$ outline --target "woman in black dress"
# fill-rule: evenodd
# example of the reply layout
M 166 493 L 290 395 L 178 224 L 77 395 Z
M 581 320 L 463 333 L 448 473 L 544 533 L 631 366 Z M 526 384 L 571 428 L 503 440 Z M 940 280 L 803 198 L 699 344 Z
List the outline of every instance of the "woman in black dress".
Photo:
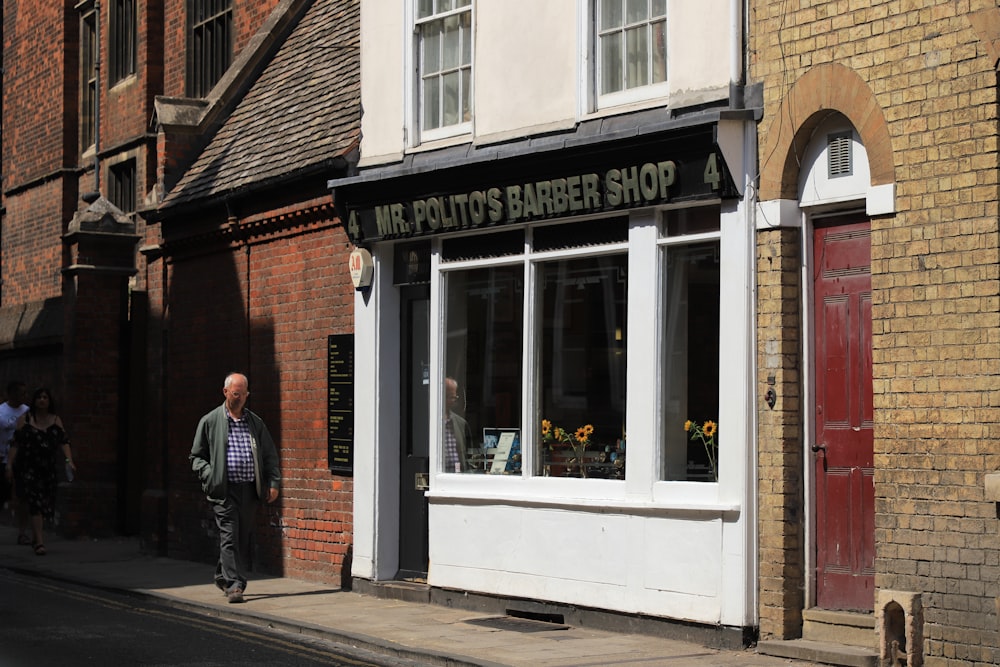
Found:
M 75 472 L 69 441 L 60 418 L 55 412 L 54 402 L 48 389 L 42 388 L 36 390 L 29 405 L 29 411 L 19 418 L 7 461 L 16 473 L 15 480 L 17 495 L 20 500 L 26 503 L 31 519 L 33 538 L 32 544 L 36 555 L 46 555 L 43 539 L 43 521 L 54 517 L 55 497 L 57 485 L 57 465 L 60 451 L 69 469 Z

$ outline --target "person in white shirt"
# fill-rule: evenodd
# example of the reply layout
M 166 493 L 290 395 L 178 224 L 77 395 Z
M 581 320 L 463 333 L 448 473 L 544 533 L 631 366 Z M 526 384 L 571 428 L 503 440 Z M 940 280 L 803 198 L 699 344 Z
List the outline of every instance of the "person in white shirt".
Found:
M 11 380 L 6 387 L 6 399 L 0 406 L 0 462 L 6 469 L 8 458 L 8 453 L 18 419 L 30 408 L 23 402 L 26 396 L 26 384 L 18 380 Z M 0 480 L 0 505 L 8 504 L 17 521 L 19 531 L 18 544 L 30 544 L 30 540 L 27 535 L 27 513 L 17 511 L 18 504 L 14 490 L 14 485 L 9 482 L 6 475 L 1 475 Z

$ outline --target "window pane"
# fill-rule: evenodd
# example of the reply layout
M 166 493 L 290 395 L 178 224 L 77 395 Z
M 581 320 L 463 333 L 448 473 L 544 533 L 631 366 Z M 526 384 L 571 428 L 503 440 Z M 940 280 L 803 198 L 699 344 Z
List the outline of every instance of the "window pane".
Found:
M 455 0 L 438 0 L 437 13 L 441 13 L 445 12 L 450 11 L 455 8 Z
M 627 67 L 627 88 L 632 88 L 648 84 L 648 42 L 646 25 L 626 31 Z
M 666 0 L 652 0 L 651 7 L 651 18 L 662 17 L 666 15 Z
M 540 266 L 542 322 L 539 377 L 541 433 L 537 471 L 541 475 L 624 479 L 625 372 L 627 257 L 623 255 L 548 262 Z
M 443 44 L 442 55 L 442 69 L 447 69 L 459 67 L 462 52 L 461 35 L 458 16 L 453 16 L 443 20 L 443 33 L 442 40 Z
M 444 126 L 457 124 L 460 120 L 460 113 L 459 109 L 460 97 L 459 98 L 461 76 L 459 72 L 452 72 L 441 77 L 443 84 L 442 107 L 443 124 Z
M 462 49 L 462 54 L 461 61 L 462 65 L 471 65 L 471 55 L 472 51 L 471 46 L 472 39 L 471 24 L 471 12 L 467 12 L 461 15 L 461 27 Z
M 418 18 L 424 18 L 430 16 L 434 13 L 433 10 L 433 0 L 419 0 L 418 4 L 417 15 Z
M 431 74 L 435 73 L 441 70 L 440 47 L 441 36 L 440 31 L 440 27 L 438 23 L 434 23 L 426 25 L 423 30 L 425 37 L 422 41 L 423 62 L 421 69 L 425 76 Z
M 666 21 L 659 21 L 651 25 L 651 30 L 653 43 L 652 50 L 652 72 L 651 83 L 660 83 L 666 81 L 666 60 L 667 56 L 666 51 Z
M 622 26 L 622 0 L 602 0 L 601 6 L 600 23 L 600 30 L 605 30 Z
M 471 121 L 471 68 L 463 68 L 461 72 L 462 85 L 461 92 L 461 105 L 462 121 L 467 122 Z
M 673 210 L 666 218 L 664 229 L 665 235 L 673 237 L 686 235 L 720 231 L 720 208 L 716 206 L 705 206 Z
M 645 21 L 648 17 L 648 0 L 626 0 L 627 5 L 626 9 L 627 23 L 630 24 L 640 21 Z
M 719 243 L 715 241 L 687 246 L 670 246 L 665 249 L 665 300 L 664 347 L 664 446 L 665 480 L 713 481 L 717 479 L 717 429 L 719 402 Z M 685 431 L 685 425 L 690 419 L 695 430 Z M 699 429 L 704 431 L 704 438 L 698 436 Z M 704 427 L 710 421 L 714 426 Z
M 81 152 L 86 150 L 95 143 L 97 98 L 97 55 L 96 32 L 96 13 L 91 10 L 81 15 L 81 24 L 80 51 L 82 84 L 81 88 L 80 145 Z
M 622 36 L 620 32 L 601 37 L 601 93 L 605 94 L 619 91 L 623 89 L 621 50 Z
M 448 401 L 449 388 L 445 387 L 445 402 L 457 441 L 464 441 L 464 447 L 456 446 L 461 473 L 521 474 L 520 448 L 522 360 L 523 265 L 514 266 L 476 269 L 447 273 L 445 375 L 456 382 L 458 400 Z M 454 458 L 450 464 L 447 456 L 442 456 L 445 472 L 455 472 Z M 447 423 L 443 431 L 445 441 L 449 438 Z M 447 442 L 442 442 L 443 453 L 447 453 Z
M 439 80 L 436 76 L 424 81 L 423 110 L 423 125 L 425 129 L 433 129 L 440 126 L 440 101 Z

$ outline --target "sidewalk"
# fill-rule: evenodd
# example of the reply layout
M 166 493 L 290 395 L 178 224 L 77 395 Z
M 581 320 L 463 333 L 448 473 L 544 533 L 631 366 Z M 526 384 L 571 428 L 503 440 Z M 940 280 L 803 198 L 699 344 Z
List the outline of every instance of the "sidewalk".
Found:
M 0 525 L 0 568 L 107 589 L 128 591 L 195 612 L 252 623 L 350 645 L 385 655 L 410 659 L 429 665 L 446 665 L 454 667 L 574 667 L 608 665 L 619 667 L 689 666 L 694 667 L 806 667 L 814 663 L 758 655 L 753 651 L 720 651 L 681 641 L 571 627 L 551 630 L 527 627 L 528 631 L 502 630 L 470 623 L 487 615 L 436 605 L 390 600 L 341 591 L 337 587 L 291 579 L 252 574 L 244 604 L 229 604 L 212 582 L 212 565 L 141 555 L 137 540 L 124 538 L 92 541 L 69 541 L 48 533 L 46 537 L 48 556 L 36 557 L 30 547 L 16 544 L 16 530 Z

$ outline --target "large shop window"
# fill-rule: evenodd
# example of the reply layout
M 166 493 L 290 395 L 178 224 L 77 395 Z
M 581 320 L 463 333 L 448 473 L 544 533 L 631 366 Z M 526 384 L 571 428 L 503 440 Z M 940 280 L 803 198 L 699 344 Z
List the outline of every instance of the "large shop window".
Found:
M 625 335 L 627 256 L 623 253 L 609 256 L 544 262 L 540 267 L 542 326 L 539 381 L 542 421 L 541 430 L 541 474 L 554 476 L 593 477 L 624 479 L 625 393 Z
M 663 359 L 664 433 L 664 479 L 678 481 L 718 481 L 719 411 L 720 271 L 720 244 L 717 238 L 719 225 L 718 208 L 670 212 L 665 227 L 666 239 L 662 247 L 664 285 Z
M 514 265 L 464 269 L 448 272 L 446 280 L 446 370 L 447 381 L 445 401 L 449 411 L 444 426 L 444 471 L 449 472 L 512 474 L 521 472 L 521 401 L 523 336 L 524 265 L 520 262 Z M 459 239 L 446 243 L 445 258 L 457 260 L 523 254 L 523 232 L 516 231 L 475 238 Z
M 449 408 L 442 434 L 443 471 L 501 475 L 532 475 L 583 478 L 625 479 L 625 457 L 627 253 L 628 222 L 621 219 L 539 227 L 528 237 L 521 230 L 447 241 L 442 244 L 442 262 L 445 284 L 445 383 L 443 399 Z M 532 390 L 530 416 L 522 415 L 522 391 L 526 372 Z M 525 429 L 531 429 L 532 452 L 524 451 Z M 530 238 L 530 250 L 525 251 L 525 239 Z M 530 331 L 527 347 L 524 341 L 525 331 Z M 526 369 L 525 358 L 534 362 Z

